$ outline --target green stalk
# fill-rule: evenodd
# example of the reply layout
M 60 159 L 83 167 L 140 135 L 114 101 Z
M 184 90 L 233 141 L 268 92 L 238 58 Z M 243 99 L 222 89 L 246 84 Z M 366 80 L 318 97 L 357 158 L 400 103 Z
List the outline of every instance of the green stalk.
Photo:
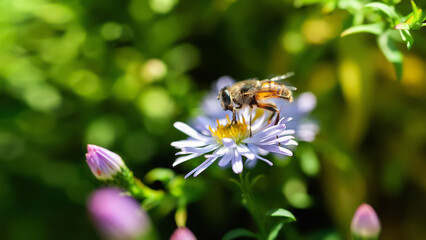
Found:
M 126 167 L 124 168 L 123 168 L 121 172 L 116 175 L 112 181 L 111 181 L 107 183 L 115 185 L 117 186 L 128 191 L 132 197 L 133 197 L 140 200 L 157 198 L 161 196 L 164 192 L 160 190 L 154 190 L 150 188 L 141 182 L 138 178 L 134 177 L 133 172 Z
M 243 173 L 239 174 L 239 175 L 240 185 L 242 192 L 243 205 L 244 205 L 256 223 L 260 231 L 259 236 L 260 234 L 259 239 L 264 240 L 268 239 L 267 238 L 266 231 L 265 232 L 264 215 L 263 213 L 258 207 L 252 196 L 251 190 L 250 183 L 244 180 Z

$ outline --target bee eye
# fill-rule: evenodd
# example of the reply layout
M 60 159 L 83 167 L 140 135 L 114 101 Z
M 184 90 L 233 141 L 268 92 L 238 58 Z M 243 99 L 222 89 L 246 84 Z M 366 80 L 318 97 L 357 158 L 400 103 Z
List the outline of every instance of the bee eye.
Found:
M 220 92 L 220 97 L 222 108 L 225 110 L 227 110 L 228 106 L 231 104 L 231 100 L 230 98 L 229 91 L 225 88 L 227 87 L 223 88 Z

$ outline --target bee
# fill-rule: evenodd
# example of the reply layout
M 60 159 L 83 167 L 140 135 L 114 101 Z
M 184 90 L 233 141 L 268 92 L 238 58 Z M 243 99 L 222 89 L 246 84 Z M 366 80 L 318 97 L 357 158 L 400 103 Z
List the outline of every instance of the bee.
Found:
M 294 75 L 293 73 L 286 73 L 288 74 L 262 80 L 254 79 L 250 79 L 238 82 L 230 86 L 223 87 L 219 92 L 217 97 L 220 102 L 223 109 L 232 111 L 233 114 L 232 123 L 236 123 L 236 111 L 248 105 L 250 108 L 257 107 L 271 111 L 272 113 L 268 120 L 268 125 L 276 114 L 275 125 L 276 125 L 280 118 L 280 113 L 276 105 L 270 102 L 264 101 L 271 98 L 280 98 L 292 102 L 293 100 L 292 91 L 297 89 L 296 88 L 285 85 L 279 81 L 290 77 Z M 250 137 L 251 135 L 251 123 L 252 119 L 250 113 Z

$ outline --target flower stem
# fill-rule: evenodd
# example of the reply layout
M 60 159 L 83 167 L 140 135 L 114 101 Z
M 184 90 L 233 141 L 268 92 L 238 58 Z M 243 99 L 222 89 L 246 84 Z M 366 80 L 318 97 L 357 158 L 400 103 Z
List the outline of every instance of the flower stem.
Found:
M 242 192 L 242 196 L 243 204 L 249 212 L 256 223 L 259 229 L 259 239 L 263 240 L 267 238 L 265 228 L 264 219 L 264 215 L 254 200 L 253 196 L 252 196 L 250 183 L 247 175 L 247 178 L 244 177 L 242 172 L 241 174 L 239 174 L 240 185 Z
M 128 191 L 132 197 L 133 197 L 140 200 L 151 199 L 156 199 L 160 198 L 163 194 L 163 191 L 159 190 L 154 190 L 150 188 L 141 182 L 138 178 L 134 177 L 133 172 L 131 171 L 126 167 L 127 168 L 123 168 L 121 172 L 115 176 L 114 175 L 114 180 L 113 180 L 108 183 L 115 185 Z

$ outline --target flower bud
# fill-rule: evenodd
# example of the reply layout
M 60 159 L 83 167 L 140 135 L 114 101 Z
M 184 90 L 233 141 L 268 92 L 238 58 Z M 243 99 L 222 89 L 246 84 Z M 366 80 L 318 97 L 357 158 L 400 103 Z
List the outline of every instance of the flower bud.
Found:
M 112 180 L 114 176 L 118 173 L 122 171 L 122 168 L 126 166 L 120 156 L 115 153 L 110 151 L 107 149 L 94 145 L 87 145 L 88 152 L 86 155 L 87 164 L 96 178 L 100 180 Z
M 381 229 L 380 223 L 377 215 L 373 208 L 365 203 L 360 205 L 356 211 L 352 220 L 351 227 L 352 232 L 356 237 L 367 238 L 373 238 L 378 237 Z
M 92 218 L 94 224 L 105 239 L 122 240 L 139 239 L 142 235 L 146 233 L 149 227 L 149 220 L 145 212 L 143 212 L 137 201 L 130 197 L 121 195 L 119 190 L 114 188 L 105 188 L 95 191 L 90 197 L 88 203 L 88 210 Z
M 197 240 L 193 233 L 187 228 L 185 227 L 180 227 L 175 230 L 170 239 L 171 240 Z

